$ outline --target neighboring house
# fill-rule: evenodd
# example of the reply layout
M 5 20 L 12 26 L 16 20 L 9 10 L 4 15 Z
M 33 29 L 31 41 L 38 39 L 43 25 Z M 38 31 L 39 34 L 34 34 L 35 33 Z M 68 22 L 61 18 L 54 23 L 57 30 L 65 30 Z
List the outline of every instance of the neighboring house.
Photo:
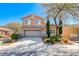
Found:
M 33 15 L 26 16 L 22 18 L 22 28 L 24 36 L 29 37 L 39 37 L 45 35 L 46 35 L 46 24 L 44 19 L 36 15 L 32 14 Z M 51 28 L 51 33 L 55 34 L 55 26 L 50 25 L 52 26 L 51 27 L 50 30 Z
M 10 35 L 14 32 L 11 30 L 6 28 L 0 27 L 0 36 L 2 36 L 4 38 L 10 38 Z

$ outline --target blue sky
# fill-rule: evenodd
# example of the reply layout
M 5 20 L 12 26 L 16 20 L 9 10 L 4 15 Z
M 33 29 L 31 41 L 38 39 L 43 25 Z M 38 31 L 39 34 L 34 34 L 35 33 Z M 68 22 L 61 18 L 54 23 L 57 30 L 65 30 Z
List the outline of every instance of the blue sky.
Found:
M 44 18 L 44 13 L 43 15 L 41 10 L 42 9 L 40 9 L 38 4 L 29 3 L 23 4 L 25 3 L 18 3 L 20 4 L 17 3 L 13 4 L 15 3 L 11 4 L 13 3 L 10 3 L 6 4 L 0 4 L 0 25 L 3 25 L 7 24 L 11 22 L 20 22 L 21 24 L 21 18 L 25 16 L 29 15 L 33 13 L 43 18 Z
M 45 14 L 43 14 L 43 12 L 39 6 L 38 4 L 34 3 L 8 3 L 4 4 L 6 3 L 2 4 L 4 3 L 0 4 L 0 25 L 5 25 L 11 22 L 18 22 L 19 23 L 20 22 L 21 24 L 21 19 L 24 15 L 25 16 L 29 15 L 33 13 L 43 18 L 45 18 Z M 65 21 L 65 23 L 69 23 L 70 24 L 74 23 L 73 19 L 74 20 L 73 18 L 69 18 L 68 20 L 70 21 Z M 76 23 L 78 23 L 77 21 Z M 52 21 L 51 20 L 51 22 L 52 22 Z

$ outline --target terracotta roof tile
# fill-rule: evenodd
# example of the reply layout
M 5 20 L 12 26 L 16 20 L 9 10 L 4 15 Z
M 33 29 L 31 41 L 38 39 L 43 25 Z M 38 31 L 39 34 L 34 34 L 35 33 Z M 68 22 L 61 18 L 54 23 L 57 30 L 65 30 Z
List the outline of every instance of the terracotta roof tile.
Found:
M 14 32 L 11 30 L 6 28 L 0 27 L 0 30 L 7 31 L 11 31 Z

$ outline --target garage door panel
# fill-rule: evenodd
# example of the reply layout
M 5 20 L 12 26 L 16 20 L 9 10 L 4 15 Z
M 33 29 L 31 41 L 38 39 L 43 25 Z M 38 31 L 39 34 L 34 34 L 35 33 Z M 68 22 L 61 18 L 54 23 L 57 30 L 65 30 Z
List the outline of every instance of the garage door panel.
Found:
M 37 37 L 41 36 L 41 31 L 25 31 L 25 36 L 28 37 Z

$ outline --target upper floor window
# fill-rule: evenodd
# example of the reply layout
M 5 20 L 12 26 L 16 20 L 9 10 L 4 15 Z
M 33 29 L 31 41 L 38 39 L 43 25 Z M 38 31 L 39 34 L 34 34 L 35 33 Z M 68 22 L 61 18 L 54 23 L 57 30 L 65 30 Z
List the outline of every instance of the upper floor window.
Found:
M 40 23 L 41 25 L 41 20 L 35 20 L 35 24 L 39 25 Z
M 31 24 L 31 20 L 26 20 L 25 23 L 29 25 Z

